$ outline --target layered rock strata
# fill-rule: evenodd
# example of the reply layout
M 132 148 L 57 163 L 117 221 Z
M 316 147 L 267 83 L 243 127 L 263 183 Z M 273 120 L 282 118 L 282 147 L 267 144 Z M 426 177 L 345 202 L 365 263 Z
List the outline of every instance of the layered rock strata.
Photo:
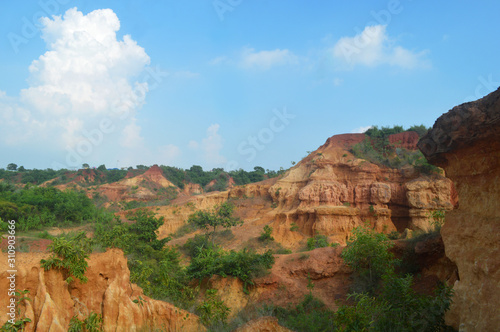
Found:
M 463 104 L 455 107 L 436 121 L 431 131 L 419 142 L 418 146 L 430 162 L 445 169 L 447 176 L 454 181 L 459 196 L 459 208 L 447 213 L 445 224 L 441 231 L 447 256 L 457 265 L 459 278 L 454 285 L 455 292 L 453 305 L 446 317 L 446 322 L 461 331 L 497 331 L 500 326 L 500 152 L 500 89 L 479 100 Z

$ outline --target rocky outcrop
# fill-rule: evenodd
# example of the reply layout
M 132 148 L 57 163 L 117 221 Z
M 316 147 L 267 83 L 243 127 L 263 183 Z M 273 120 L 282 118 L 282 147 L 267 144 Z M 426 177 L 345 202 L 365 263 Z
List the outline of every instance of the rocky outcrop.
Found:
M 153 165 L 145 172 L 136 176 L 130 171 L 125 178 L 119 181 L 101 185 L 88 192 L 89 197 L 98 192 L 101 196 L 106 197 L 109 202 L 115 202 L 136 200 L 137 201 L 148 201 L 161 198 L 166 194 L 166 189 L 171 188 L 172 193 L 179 193 L 180 189 L 178 188 L 164 176 L 162 169 L 156 165 Z
M 418 146 L 430 162 L 444 168 L 448 177 L 454 181 L 459 197 L 459 208 L 447 213 L 445 224 L 441 231 L 445 247 L 446 254 L 458 267 L 459 280 L 454 283 L 455 292 L 453 305 L 446 317 L 446 322 L 461 331 L 497 331 L 500 324 L 500 216 L 499 208 L 500 190 L 500 89 L 481 99 L 455 107 L 436 121 L 431 131 L 419 142 Z
M 297 234 L 288 231 L 294 223 L 306 237 L 317 233 L 329 236 L 330 240 L 344 245 L 352 229 L 368 221 L 375 230 L 387 233 L 397 230 L 401 232 L 406 228 L 425 231 L 431 227 L 429 215 L 431 211 L 440 209 L 451 210 L 455 204 L 453 183 L 448 179 L 440 175 L 423 176 L 412 167 L 393 169 L 373 164 L 365 160 L 357 158 L 348 151 L 353 145 L 361 142 L 367 137 L 363 134 L 348 134 L 334 136 L 328 139 L 325 144 L 313 152 L 292 168 L 269 189 L 269 193 L 278 208 L 273 227 L 275 238 L 283 243 L 296 241 Z M 415 149 L 418 136 L 414 131 L 389 136 L 390 141 L 396 145 L 410 149 Z
M 24 301 L 26 307 L 24 314 L 33 321 L 27 325 L 26 331 L 67 331 L 71 318 L 76 315 L 82 320 L 92 312 L 103 316 L 103 331 L 141 331 L 159 329 L 171 331 L 205 331 L 204 327 L 200 324 L 196 315 L 191 314 L 168 303 L 148 298 L 142 292 L 141 288 L 130 282 L 130 273 L 123 252 L 117 249 L 113 249 L 104 253 L 91 255 L 87 272 L 88 282 L 83 284 L 77 280 L 68 285 L 65 281 L 61 272 L 57 270 L 44 271 L 40 266 L 40 259 L 47 258 L 47 254 L 25 253 L 17 253 L 16 258 L 17 273 L 16 278 L 16 289 L 28 289 L 31 301 Z M 7 267 L 7 255 L 2 253 L 0 265 L 0 289 L 8 290 Z M 0 301 L 0 325 L 7 321 L 6 308 L 9 300 L 8 296 L 1 296 Z
M 388 138 L 390 143 L 398 147 L 404 148 L 410 150 L 416 150 L 417 148 L 417 144 L 419 140 L 419 136 L 417 132 L 413 131 L 406 131 L 401 133 L 390 135 Z
M 219 276 L 214 276 L 202 283 L 202 290 L 211 289 L 218 289 L 217 293 L 231 310 L 230 317 L 234 317 L 247 306 L 251 306 L 257 303 L 267 303 L 284 307 L 294 306 L 300 303 L 310 291 L 307 286 L 310 282 L 315 285 L 312 291 L 313 295 L 321 300 L 329 309 L 336 310 L 341 302 L 346 300 L 351 283 L 350 279 L 351 271 L 344 263 L 340 255 L 342 248 L 325 247 L 302 253 L 296 253 L 284 255 L 275 255 L 275 262 L 268 274 L 262 277 L 253 280 L 254 285 L 248 287 L 248 294 L 243 291 L 243 281 L 233 277 L 223 278 Z
M 251 290 L 251 295 L 254 295 L 256 302 L 260 303 L 265 302 L 269 302 L 280 306 L 287 307 L 291 305 L 296 305 L 303 300 L 305 295 L 309 294 L 308 283 L 314 284 L 312 294 L 323 302 L 332 310 L 336 310 L 341 302 L 345 300 L 351 284 L 350 276 L 352 271 L 346 267 L 340 255 L 343 248 L 341 247 L 333 248 L 329 247 L 315 249 L 306 253 L 296 253 L 285 255 L 275 255 L 275 262 L 271 270 L 269 275 L 259 278 L 255 280 L 255 289 Z
M 214 208 L 215 206 L 224 202 L 231 198 L 234 199 L 259 198 L 271 200 L 268 192 L 270 187 L 277 179 L 269 179 L 259 182 L 240 186 L 236 186 L 227 191 L 206 193 L 206 194 L 192 196 L 188 198 L 183 197 L 173 202 L 173 206 L 169 206 L 155 207 L 151 208 L 158 216 L 164 217 L 165 221 L 163 225 L 159 228 L 158 233 L 160 239 L 164 238 L 186 224 L 188 217 L 197 210 L 206 210 Z M 260 215 L 258 216 L 260 209 L 255 199 L 249 208 L 239 205 L 236 212 L 237 216 L 245 220 L 260 218 L 264 217 Z

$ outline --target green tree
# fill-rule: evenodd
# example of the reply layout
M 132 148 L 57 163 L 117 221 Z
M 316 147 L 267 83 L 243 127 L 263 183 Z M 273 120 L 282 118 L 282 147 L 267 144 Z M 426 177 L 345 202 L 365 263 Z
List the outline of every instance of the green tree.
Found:
M 24 172 L 27 170 L 23 167 L 25 166 L 20 166 L 18 169 L 19 172 Z
M 198 227 L 207 231 L 207 236 L 213 240 L 213 236 L 216 231 L 218 227 L 223 227 L 227 229 L 236 226 L 243 224 L 243 221 L 239 218 L 233 216 L 234 205 L 228 202 L 224 202 L 223 204 L 217 205 L 211 210 L 202 211 L 202 210 L 196 212 L 190 216 L 188 222 L 194 223 Z
M 385 234 L 378 233 L 368 228 L 362 226 L 354 229 L 352 233 L 352 237 L 348 240 L 346 248 L 342 252 L 341 256 L 349 267 L 353 269 L 357 276 L 361 278 L 363 290 L 367 290 L 372 292 L 383 275 L 394 271 L 394 265 L 397 261 L 394 258 L 392 253 L 388 249 L 393 246 L 393 242 L 389 240 Z
M 7 166 L 7 170 L 14 171 L 18 170 L 17 169 L 17 164 L 13 163 L 9 163 Z
M 88 163 L 83 163 L 82 166 L 82 168 L 86 169 L 90 167 Z
M 103 172 L 107 170 L 105 165 L 103 164 L 101 165 L 97 168 L 98 170 Z
M 414 131 L 418 133 L 419 137 L 421 137 L 425 135 L 430 129 L 431 128 L 427 128 L 425 125 L 421 124 L 422 125 L 414 125 L 409 128 L 408 131 Z
M 129 226 L 130 231 L 136 234 L 138 238 L 138 240 L 146 243 L 156 250 L 161 250 L 166 242 L 167 242 L 171 239 L 168 237 L 158 241 L 157 237 L 157 233 L 158 229 L 164 222 L 164 217 L 156 218 L 154 212 L 142 209 L 135 212 L 135 214 L 127 215 L 128 219 L 136 222 Z
M 81 282 L 86 282 L 87 278 L 84 275 L 88 266 L 87 260 L 91 251 L 91 247 L 92 241 L 86 237 L 85 232 L 81 232 L 74 237 L 67 237 L 55 238 L 49 248 L 52 252 L 52 254 L 47 260 L 43 259 L 40 261 L 41 265 L 46 271 L 53 268 L 58 269 L 62 269 L 66 274 L 66 280 L 69 284 L 73 279 L 71 276 L 77 277 Z
M 255 166 L 254 169 L 254 171 L 260 173 L 265 174 L 265 169 L 263 167 L 259 166 Z

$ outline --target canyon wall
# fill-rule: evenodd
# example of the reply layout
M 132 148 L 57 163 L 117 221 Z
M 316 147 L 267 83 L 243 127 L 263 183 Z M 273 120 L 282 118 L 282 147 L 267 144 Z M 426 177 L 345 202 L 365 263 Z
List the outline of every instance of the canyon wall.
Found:
M 333 136 L 322 146 L 312 152 L 273 184 L 268 191 L 277 206 L 276 217 L 273 225 L 275 238 L 282 243 L 293 242 L 297 235 L 288 231 L 294 223 L 306 237 L 317 233 L 327 235 L 331 241 L 345 244 L 352 229 L 366 222 L 377 231 L 387 233 L 394 231 L 403 232 L 406 228 L 425 231 L 431 228 L 430 213 L 436 210 L 451 210 L 456 203 L 453 183 L 448 179 L 439 175 L 422 175 L 413 167 L 407 166 L 397 170 L 375 164 L 356 157 L 348 151 L 355 144 L 361 142 L 367 137 L 363 134 L 347 134 Z M 389 141 L 400 144 L 405 148 L 415 150 L 418 136 L 414 131 L 389 136 Z
M 77 279 L 70 284 L 66 283 L 61 271 L 55 270 L 44 271 L 40 264 L 40 260 L 49 256 L 45 253 L 16 253 L 17 272 L 16 277 L 16 290 L 28 289 L 30 301 L 24 301 L 23 315 L 32 321 L 26 325 L 25 331 L 67 331 L 72 317 L 76 315 L 81 320 L 85 319 L 91 312 L 102 315 L 104 331 L 151 331 L 156 328 L 172 331 L 204 331 L 205 329 L 198 320 L 197 316 L 166 302 L 151 299 L 145 296 L 140 288 L 130 282 L 130 274 L 124 253 L 117 249 L 112 249 L 104 253 L 92 254 L 88 261 L 89 265 L 86 274 L 89 282 L 81 284 Z M 9 289 L 7 269 L 7 254 L 2 253 L 0 257 L 0 289 L 5 290 Z M 7 320 L 7 308 L 9 297 L 2 295 L 0 299 L 0 326 Z
M 497 331 L 500 326 L 500 144 L 500 89 L 479 100 L 457 106 L 439 118 L 429 133 L 419 142 L 418 146 L 430 162 L 445 169 L 447 176 L 454 181 L 459 196 L 459 208 L 447 213 L 446 220 L 441 232 L 445 247 L 446 255 L 457 265 L 459 278 L 454 285 L 455 292 L 453 305 L 446 316 L 446 323 L 462 331 Z

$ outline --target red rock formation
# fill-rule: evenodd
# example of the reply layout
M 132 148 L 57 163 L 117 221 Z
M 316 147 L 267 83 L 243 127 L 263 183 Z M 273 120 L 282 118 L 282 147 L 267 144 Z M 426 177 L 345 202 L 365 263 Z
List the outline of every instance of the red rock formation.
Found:
M 297 253 L 285 255 L 275 255 L 275 262 L 268 275 L 255 279 L 253 286 L 249 287 L 248 295 L 243 290 L 243 284 L 241 280 L 232 277 L 224 278 L 215 276 L 204 282 L 202 289 L 218 289 L 218 294 L 224 302 L 231 310 L 232 317 L 247 306 L 256 303 L 271 303 L 279 306 L 286 307 L 299 304 L 309 292 L 307 286 L 310 281 L 314 284 L 313 295 L 321 300 L 329 308 L 333 310 L 337 309 L 340 301 L 346 300 L 350 285 L 350 269 L 345 266 L 340 256 L 342 248 L 325 247 L 316 249 L 305 253 Z
M 124 331 L 151 330 L 158 328 L 174 331 L 205 331 L 204 327 L 200 324 L 196 315 L 191 314 L 168 303 L 151 299 L 145 296 L 140 288 L 130 282 L 130 273 L 127 266 L 127 261 L 122 252 L 116 248 L 105 253 L 91 255 L 86 275 L 88 279 L 88 283 L 82 284 L 77 280 L 69 285 L 65 282 L 61 272 L 57 270 L 44 271 L 40 266 L 40 259 L 47 258 L 47 254 L 25 253 L 17 253 L 16 258 L 17 273 L 16 278 L 16 289 L 28 289 L 31 301 L 24 301 L 26 306 L 25 315 L 33 321 L 26 326 L 26 331 L 67 331 L 71 319 L 75 314 L 81 319 L 86 318 L 91 311 L 102 315 L 104 331 Z M 8 290 L 7 267 L 7 255 L 2 253 L 0 257 L 0 289 Z M 0 326 L 7 320 L 6 309 L 10 297 L 4 295 L 0 296 Z M 140 297 L 143 299 L 142 305 L 132 302 Z
M 154 165 L 145 172 L 139 175 L 131 177 L 126 177 L 119 181 L 112 183 L 101 185 L 94 190 L 107 197 L 109 201 L 113 202 L 122 201 L 139 200 L 146 201 L 156 199 L 158 198 L 157 190 L 170 187 L 174 187 L 176 186 L 165 177 L 161 168 L 156 165 Z M 180 189 L 176 188 L 176 192 L 180 192 Z
M 454 285 L 455 292 L 453 305 L 446 317 L 446 322 L 455 328 L 465 331 L 497 331 L 500 325 L 500 214 L 499 210 L 500 190 L 500 88 L 498 90 L 479 100 L 457 106 L 439 118 L 429 133 L 423 137 L 418 146 L 431 163 L 444 168 L 447 174 L 455 183 L 459 199 L 459 208 L 447 213 L 445 224 L 441 231 L 447 256 L 458 266 L 459 279 Z
M 417 150 L 417 144 L 419 140 L 418 132 L 410 131 L 400 133 L 391 135 L 388 138 L 390 143 L 397 147 L 404 148 L 410 150 Z
M 451 181 L 441 176 L 421 176 L 413 167 L 407 167 L 400 170 L 379 166 L 355 157 L 345 149 L 365 139 L 364 133 L 332 136 L 317 150 L 313 152 L 292 168 L 269 189 L 269 193 L 278 207 L 277 215 L 273 226 L 275 238 L 282 243 L 297 241 L 296 236 L 288 231 L 292 223 L 297 224 L 303 234 L 311 236 L 317 233 L 328 235 L 331 241 L 345 243 L 352 229 L 367 221 L 378 231 L 389 233 L 395 230 L 402 231 L 406 228 L 417 230 L 426 230 L 431 227 L 429 215 L 431 211 L 439 209 L 449 210 L 453 208 L 453 185 Z M 415 132 L 392 135 L 392 140 L 407 148 L 414 148 L 418 137 Z

